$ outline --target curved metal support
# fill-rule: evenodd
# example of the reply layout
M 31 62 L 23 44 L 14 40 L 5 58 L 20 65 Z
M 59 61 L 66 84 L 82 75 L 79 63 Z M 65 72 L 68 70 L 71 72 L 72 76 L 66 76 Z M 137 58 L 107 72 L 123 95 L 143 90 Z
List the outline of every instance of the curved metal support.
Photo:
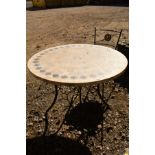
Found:
M 73 95 L 70 102 L 69 101 L 69 106 L 64 118 L 59 128 L 58 129 L 53 135 L 56 135 L 61 129 L 65 121 L 65 119 L 67 115 L 70 111 L 71 108 L 73 104 L 75 99 L 77 98 L 75 97 L 78 97 Z
M 102 103 L 102 105 L 105 105 L 104 110 L 105 111 L 108 109 L 110 109 L 109 105 L 107 103 L 108 100 L 105 99 L 104 94 L 104 84 L 102 84 L 102 93 L 101 95 L 100 89 L 100 85 L 98 83 L 97 87 L 97 91 L 100 99 L 101 99 Z
M 82 101 L 82 94 L 81 96 L 82 87 L 80 85 L 79 90 L 79 102 L 81 105 Z
M 102 87 L 102 93 L 101 95 L 100 88 L 100 84 L 98 84 L 97 87 L 97 92 L 102 102 L 105 103 L 104 96 L 104 87 Z
M 45 115 L 45 126 L 43 136 L 45 136 L 48 129 L 48 113 L 55 104 L 57 99 L 58 93 L 58 87 L 59 86 L 55 85 L 55 96 L 53 101 L 49 108 L 46 110 Z
M 90 92 L 91 88 L 92 87 L 89 87 L 85 97 L 83 102 L 85 103 L 87 99 L 88 101 L 89 99 L 89 97 L 88 96 Z

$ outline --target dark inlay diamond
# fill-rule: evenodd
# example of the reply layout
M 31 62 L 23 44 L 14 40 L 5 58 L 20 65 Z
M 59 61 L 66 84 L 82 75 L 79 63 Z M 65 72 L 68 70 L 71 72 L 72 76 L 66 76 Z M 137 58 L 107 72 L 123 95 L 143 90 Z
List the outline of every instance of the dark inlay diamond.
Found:
M 40 59 L 38 58 L 33 59 L 36 61 L 37 61 Z
M 79 78 L 84 79 L 86 78 L 86 76 L 82 76 Z
M 40 70 L 41 68 L 42 67 L 37 67 L 36 70 Z
M 39 62 L 35 60 L 34 62 L 33 60 L 33 63 L 37 63 Z
M 46 75 L 51 75 L 51 72 L 47 72 Z
M 71 76 L 72 79 L 76 79 L 76 77 L 75 76 Z
M 95 77 L 95 75 L 93 74 L 91 74 L 90 77 Z
M 34 64 L 34 66 L 38 66 L 37 67 L 41 65 L 38 64 Z
M 60 77 L 62 78 L 69 78 L 65 75 L 64 75 L 62 76 Z
M 41 73 L 45 72 L 45 70 L 40 70 Z
M 53 77 L 59 77 L 59 75 L 57 74 L 53 74 Z

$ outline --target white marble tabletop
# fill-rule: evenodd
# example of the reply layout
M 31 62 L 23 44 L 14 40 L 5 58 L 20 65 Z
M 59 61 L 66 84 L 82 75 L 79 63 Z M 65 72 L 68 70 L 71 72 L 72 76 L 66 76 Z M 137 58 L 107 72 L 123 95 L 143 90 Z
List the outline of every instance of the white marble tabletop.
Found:
M 45 80 L 47 80 L 55 83 L 67 85 L 66 84 L 80 85 L 84 84 L 95 83 L 114 78 L 120 75 L 126 68 L 128 64 L 128 62 L 125 56 L 119 52 L 111 48 L 110 48 L 103 46 L 87 44 L 67 44 L 69 45 L 65 45 L 49 48 L 44 50 L 34 55 L 29 59 L 28 63 L 28 67 L 31 72 L 36 76 Z

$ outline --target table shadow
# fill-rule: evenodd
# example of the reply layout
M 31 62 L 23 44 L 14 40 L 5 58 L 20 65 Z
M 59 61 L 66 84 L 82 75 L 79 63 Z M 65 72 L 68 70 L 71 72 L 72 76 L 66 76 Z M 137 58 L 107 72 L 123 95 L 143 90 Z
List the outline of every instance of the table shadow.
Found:
M 129 47 L 125 45 L 122 45 L 118 44 L 117 49 L 119 51 L 123 54 L 125 55 L 128 60 L 128 65 L 124 73 L 119 77 L 115 79 L 115 82 L 120 84 L 121 87 L 127 88 L 128 92 L 129 90 Z
M 31 139 L 27 139 L 26 142 L 26 155 L 92 155 L 92 154 L 87 147 L 76 141 L 66 138 L 54 135 L 50 135 L 52 136 L 43 136 Z
M 89 101 L 81 104 L 79 104 L 71 110 L 65 118 L 67 126 L 68 125 L 75 127 L 73 128 L 81 131 L 87 131 L 89 135 L 94 135 L 96 130 L 99 128 L 97 128 L 100 123 L 103 122 L 103 111 L 102 104 L 96 101 Z

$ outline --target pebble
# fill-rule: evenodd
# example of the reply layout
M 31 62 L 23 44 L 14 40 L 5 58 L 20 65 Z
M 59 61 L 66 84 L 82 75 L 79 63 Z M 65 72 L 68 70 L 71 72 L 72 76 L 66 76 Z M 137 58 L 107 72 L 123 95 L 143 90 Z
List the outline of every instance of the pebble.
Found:
M 115 92 L 118 92 L 120 90 L 117 88 L 115 88 Z
M 112 114 L 108 113 L 108 116 L 111 117 L 111 115 Z
M 69 130 L 69 126 L 66 125 L 65 128 L 67 130 Z
M 129 149 L 127 147 L 125 150 L 125 154 L 123 155 L 129 155 Z
M 31 122 L 27 125 L 29 126 L 33 126 L 33 122 Z
M 115 120 L 114 122 L 115 126 L 117 124 L 117 120 Z
M 38 119 L 38 117 L 34 117 L 34 122 L 38 122 L 39 117 Z
M 102 127 L 102 125 L 98 125 L 98 129 L 101 129 Z
M 119 123 L 123 121 L 119 119 L 118 122 Z
M 67 134 L 67 137 L 70 138 L 71 138 L 71 136 L 68 132 Z
M 51 119 L 50 118 L 50 122 L 53 122 L 55 120 Z
M 42 122 L 43 121 L 41 117 L 39 120 L 39 122 Z
M 52 126 L 49 130 L 49 131 L 54 133 L 55 131 L 56 133 L 56 129 L 53 129 Z
M 38 133 L 42 133 L 42 129 L 40 129 L 39 128 Z
M 81 135 L 83 133 L 80 131 L 78 131 L 77 134 Z
M 27 138 L 29 135 L 28 131 L 26 134 Z
M 117 117 L 119 114 L 118 112 L 115 113 Z
M 96 145 L 96 149 L 98 149 L 102 150 L 102 146 L 98 145 L 97 147 Z
M 59 131 L 58 135 L 62 135 L 64 133 L 60 132 Z

